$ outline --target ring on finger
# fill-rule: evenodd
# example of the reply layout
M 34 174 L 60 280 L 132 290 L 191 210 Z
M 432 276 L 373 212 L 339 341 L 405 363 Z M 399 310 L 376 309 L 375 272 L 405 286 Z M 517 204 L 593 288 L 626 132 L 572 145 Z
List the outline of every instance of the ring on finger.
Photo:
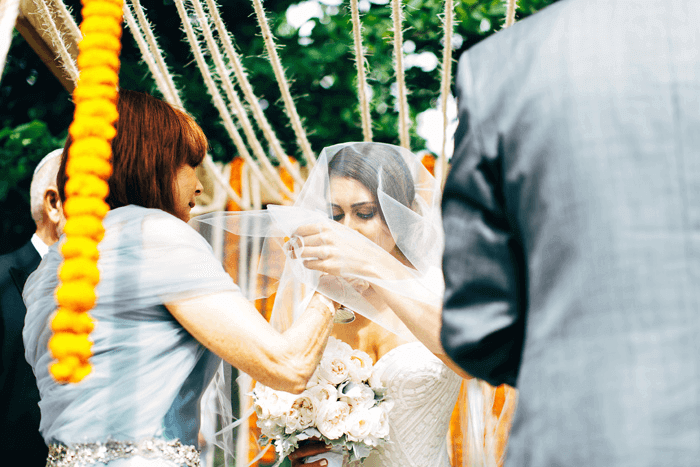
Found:
M 294 236 L 289 240 L 291 254 L 293 259 L 299 258 L 303 252 L 304 246 L 304 242 L 303 237 Z

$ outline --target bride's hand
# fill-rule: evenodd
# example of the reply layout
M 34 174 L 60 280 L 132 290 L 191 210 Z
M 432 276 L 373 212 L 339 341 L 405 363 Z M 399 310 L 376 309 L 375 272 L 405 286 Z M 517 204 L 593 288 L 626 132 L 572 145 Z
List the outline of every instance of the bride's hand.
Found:
M 331 446 L 327 445 L 321 441 L 316 439 L 313 439 L 299 447 L 288 456 L 291 462 L 291 467 L 299 467 L 303 466 L 308 467 L 323 467 L 327 465 L 327 460 L 321 459 L 311 463 L 304 464 L 304 458 L 330 451 Z
M 343 277 L 350 276 L 371 277 L 375 274 L 374 269 L 388 261 L 394 260 L 392 256 L 370 240 L 358 233 L 333 223 L 332 222 L 305 225 L 298 228 L 289 242 L 293 252 L 293 257 L 304 259 L 304 266 L 330 275 Z

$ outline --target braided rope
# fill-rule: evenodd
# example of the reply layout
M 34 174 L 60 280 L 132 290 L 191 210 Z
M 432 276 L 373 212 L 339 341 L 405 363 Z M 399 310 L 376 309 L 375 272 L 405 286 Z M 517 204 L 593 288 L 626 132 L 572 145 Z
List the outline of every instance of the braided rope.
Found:
M 229 73 L 224 62 L 220 51 L 217 44 L 214 39 L 205 13 L 199 0 L 190 0 L 194 7 L 194 11 L 197 16 L 201 33 L 204 37 L 210 54 L 214 62 L 219 77 L 230 103 L 233 107 L 234 112 L 240 123 L 247 140 L 257 159 L 266 169 L 279 190 L 294 201 L 295 196 L 287 187 L 280 178 L 279 173 L 271 164 L 255 134 L 254 130 L 248 117 L 246 109 L 244 108 L 236 91 L 229 77 Z
M 297 142 L 302 151 L 304 157 L 312 168 L 315 164 L 316 158 L 312 150 L 299 116 L 290 93 L 289 84 L 282 68 L 281 62 L 274 43 L 272 34 L 262 5 L 261 0 L 253 0 L 253 4 L 256 15 L 264 41 L 268 56 L 281 92 L 286 111 L 291 123 L 296 136 Z
M 447 102 L 450 91 L 452 76 L 452 42 L 454 18 L 454 4 L 453 0 L 445 0 L 444 22 L 445 41 L 443 53 L 442 68 L 441 93 L 440 98 L 443 121 L 441 150 L 439 156 L 439 163 L 437 164 L 436 179 L 443 183 L 446 176 L 448 166 L 447 157 L 445 153 L 448 120 L 447 111 Z
M 151 69 L 152 73 L 157 69 L 163 81 L 163 84 L 157 83 L 160 91 L 162 92 L 166 100 L 171 104 L 183 108 L 183 104 L 171 74 L 168 69 L 164 60 L 162 51 L 158 45 L 150 23 L 146 17 L 139 0 L 131 0 L 140 26 L 140 30 L 144 35 L 148 46 L 149 54 L 153 57 L 156 67 Z
M 195 59 L 204 79 L 207 89 L 222 119 L 224 126 L 242 158 L 249 164 L 254 176 L 258 178 L 263 186 L 267 185 L 266 180 L 260 169 L 251 156 L 234 124 L 230 113 L 214 81 L 210 71 L 207 65 L 202 51 L 198 43 L 186 12 L 183 0 L 174 0 L 186 33 L 187 38 L 195 57 Z M 279 194 L 268 188 L 268 191 L 275 201 L 281 204 L 283 200 Z
M 392 15 L 394 34 L 394 50 L 395 66 L 397 78 L 398 92 L 397 100 L 399 112 L 399 133 L 400 145 L 410 151 L 410 139 L 409 132 L 410 118 L 408 114 L 407 91 L 405 81 L 403 58 L 403 33 L 402 29 L 403 17 L 402 5 L 400 0 L 392 0 Z
M 55 22 L 48 6 L 44 0 L 37 0 L 36 3 L 40 10 L 47 31 L 53 44 L 58 50 L 64 70 L 68 73 L 69 77 L 73 83 L 77 84 L 79 77 L 78 67 L 67 49 L 60 32 Z
M 64 22 L 63 24 L 67 27 L 69 33 L 72 35 L 76 42 L 80 41 L 82 38 L 82 34 L 72 14 L 62 0 L 53 0 L 52 3 L 59 11 Z
M 161 53 L 151 29 L 151 25 L 147 20 L 140 4 L 135 0 L 132 4 L 136 11 L 142 25 L 148 32 L 152 39 L 150 48 L 144 37 L 144 33 L 136 22 L 130 9 L 125 5 L 124 12 L 126 21 L 145 61 L 155 80 L 159 90 L 163 95 L 166 101 L 173 105 L 184 108 L 171 76 L 168 71 Z M 238 194 L 234 191 L 215 165 L 208 152 L 203 162 L 208 171 L 231 199 L 244 209 L 249 209 L 250 205 L 243 202 Z
M 240 56 L 235 49 L 229 33 L 226 28 L 220 16 L 216 3 L 212 0 L 206 0 L 208 9 L 224 48 L 228 61 L 233 68 L 236 79 L 252 112 L 254 118 L 256 122 L 261 129 L 265 138 L 276 157 L 284 167 L 299 184 L 303 186 L 304 180 L 299 170 L 289 160 L 270 124 L 265 116 L 257 98 L 254 93 L 242 63 Z
M 504 28 L 507 28 L 511 26 L 515 23 L 515 18 L 517 7 L 517 0 L 506 0 L 506 17 L 505 21 Z
M 357 85 L 364 142 L 371 142 L 373 137 L 372 132 L 369 102 L 367 96 L 367 86 L 365 66 L 364 48 L 362 44 L 362 26 L 360 21 L 358 5 L 358 0 L 351 0 L 351 14 L 353 30 L 355 59 L 358 77 Z
M 124 8 L 124 18 L 138 46 L 142 56 L 155 80 L 157 87 L 164 96 L 166 101 L 173 103 L 173 97 L 169 94 L 169 90 L 164 78 L 146 41 L 142 30 L 136 21 L 129 5 L 125 3 Z

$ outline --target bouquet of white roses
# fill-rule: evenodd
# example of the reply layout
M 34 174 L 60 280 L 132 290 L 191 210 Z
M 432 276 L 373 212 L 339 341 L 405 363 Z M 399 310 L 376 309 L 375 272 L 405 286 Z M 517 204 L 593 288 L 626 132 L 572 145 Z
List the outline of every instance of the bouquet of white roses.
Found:
M 253 390 L 254 406 L 258 417 L 257 424 L 261 431 L 261 443 L 273 442 L 279 457 L 277 465 L 299 446 L 299 442 L 311 438 L 317 438 L 333 446 L 332 453 L 321 455 L 331 461 L 333 452 L 340 453 L 341 459 L 346 456 L 349 462 L 361 460 L 368 456 L 371 449 L 385 442 L 389 433 L 388 418 L 387 414 L 391 407 L 391 402 L 385 399 L 385 389 L 374 375 L 372 360 L 367 353 L 353 349 L 346 343 L 330 337 L 322 358 L 305 391 L 298 395 L 275 390 L 258 383 Z

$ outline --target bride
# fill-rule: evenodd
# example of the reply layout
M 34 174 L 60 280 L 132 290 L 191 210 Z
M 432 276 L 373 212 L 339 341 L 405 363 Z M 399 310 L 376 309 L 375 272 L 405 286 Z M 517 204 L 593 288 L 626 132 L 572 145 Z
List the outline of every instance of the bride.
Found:
M 290 299 L 303 304 L 316 289 L 343 306 L 339 311 L 354 310 L 356 318 L 351 323 L 334 326 L 333 336 L 372 356 L 377 374 L 395 402 L 389 414 L 390 442 L 373 450 L 363 466 L 394 466 L 447 467 L 449 463 L 446 441 L 451 416 L 464 375 L 444 354 L 439 343 L 441 301 L 444 285 L 441 271 L 442 235 L 439 206 L 439 185 L 411 152 L 399 147 L 378 143 L 346 143 L 324 148 L 293 207 L 269 206 L 265 212 L 228 214 L 226 230 L 241 235 L 268 235 L 260 265 L 273 263 L 282 258 L 283 267 L 271 320 L 278 329 L 285 329 L 296 320 L 288 314 Z M 323 445 L 313 444 L 298 449 L 290 458 L 298 466 L 304 457 L 327 450 Z M 319 277 L 337 277 L 342 285 L 332 288 L 318 282 Z M 287 260 L 279 255 L 281 243 L 272 237 L 292 237 L 281 247 Z M 306 465 L 322 467 L 324 460 L 318 460 Z M 194 220 L 215 224 L 211 219 L 200 217 Z M 241 222 L 247 218 L 258 222 Z
M 303 248 L 299 255 L 307 268 L 350 279 L 362 290 L 361 297 L 370 305 L 372 313 L 366 317 L 359 313 L 352 323 L 334 328 L 333 336 L 372 356 L 379 377 L 396 403 L 389 413 L 390 442 L 374 450 L 364 462 L 364 466 L 449 466 L 446 441 L 450 417 L 457 399 L 462 379 L 456 372 L 462 372 L 443 354 L 438 342 L 443 287 L 439 259 L 429 255 L 442 251 L 442 239 L 438 210 L 439 195 L 437 183 L 422 166 L 418 158 L 402 148 L 376 143 L 356 143 L 327 148 L 330 203 L 332 218 L 337 224 L 326 223 L 301 226 L 296 233 Z

